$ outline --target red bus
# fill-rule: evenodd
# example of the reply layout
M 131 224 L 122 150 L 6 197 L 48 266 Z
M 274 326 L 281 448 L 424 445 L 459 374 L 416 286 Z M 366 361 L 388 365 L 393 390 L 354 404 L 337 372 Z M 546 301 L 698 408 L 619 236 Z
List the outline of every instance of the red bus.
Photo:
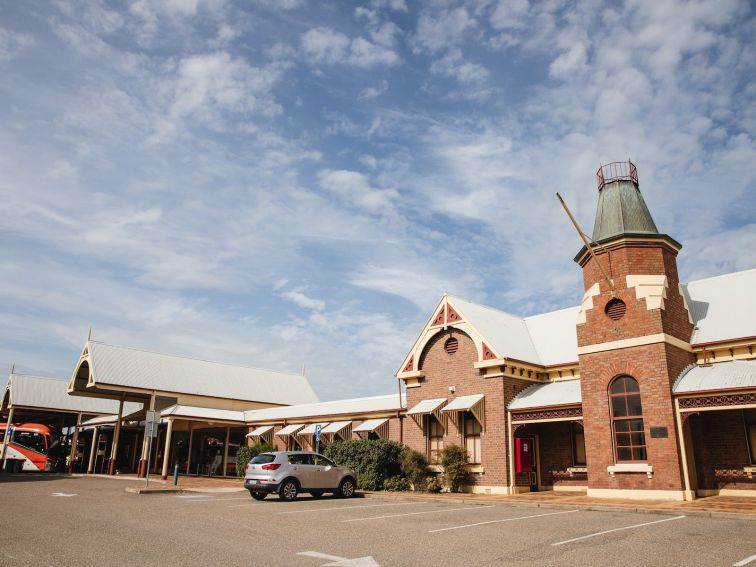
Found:
M 35 423 L 11 424 L 6 454 L 7 461 L 15 463 L 10 470 L 19 471 L 59 471 L 65 467 L 65 459 L 62 453 L 62 447 L 53 427 Z M 0 447 L 4 441 L 7 423 L 0 423 Z

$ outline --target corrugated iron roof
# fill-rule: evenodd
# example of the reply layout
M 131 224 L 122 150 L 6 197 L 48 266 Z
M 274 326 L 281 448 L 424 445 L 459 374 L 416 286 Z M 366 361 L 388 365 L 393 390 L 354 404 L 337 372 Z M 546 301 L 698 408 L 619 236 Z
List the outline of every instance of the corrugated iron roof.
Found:
M 372 432 L 374 431 L 389 421 L 386 417 L 381 419 L 373 419 L 365 421 L 358 426 L 354 427 L 353 432 Z
M 115 400 L 74 396 L 68 394 L 68 384 L 65 380 L 14 373 L 9 376 L 5 391 L 10 390 L 10 405 L 69 412 L 91 414 L 117 414 L 119 407 L 119 402 Z M 142 404 L 127 402 L 124 406 L 124 415 L 141 410 Z
M 407 411 L 407 415 L 411 415 L 430 414 L 447 402 L 447 398 L 437 398 L 433 399 L 426 399 L 421 401 L 417 404 Z
M 565 405 L 574 405 L 582 403 L 580 379 L 571 379 L 541 384 L 537 384 L 527 388 L 515 396 L 508 406 L 509 410 L 517 410 Z
M 292 435 L 304 427 L 304 424 L 291 424 L 284 427 L 275 434 L 278 436 L 288 436 Z
M 693 332 L 691 342 L 695 344 L 721 341 L 731 339 L 756 336 L 756 269 L 752 269 L 690 282 L 682 287 L 693 319 L 697 328 Z
M 290 405 L 317 402 L 317 398 L 305 376 L 274 371 L 151 352 L 132 348 L 116 346 L 89 340 L 87 344 L 95 384 L 100 383 L 118 386 L 241 400 Z
M 368 413 L 380 411 L 395 411 L 406 407 L 406 398 L 402 396 L 402 407 L 400 408 L 397 394 L 387 395 L 305 404 L 274 408 L 269 408 L 244 411 L 246 422 L 274 421 L 286 419 Z
M 181 405 L 174 405 L 164 409 L 161 413 L 161 417 L 184 417 L 205 420 L 230 421 L 239 422 L 240 424 L 244 423 L 243 411 L 239 411 Z
M 722 390 L 747 389 L 746 388 L 756 389 L 756 360 L 748 361 L 732 361 L 713 364 L 709 366 L 691 366 L 678 378 L 673 387 L 673 392 L 678 394 Z

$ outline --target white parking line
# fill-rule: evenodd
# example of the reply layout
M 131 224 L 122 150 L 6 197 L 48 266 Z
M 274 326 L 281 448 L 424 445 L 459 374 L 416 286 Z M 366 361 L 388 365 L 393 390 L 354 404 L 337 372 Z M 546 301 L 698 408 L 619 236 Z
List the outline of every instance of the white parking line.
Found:
M 533 515 L 487 521 L 463 525 L 430 530 L 428 533 L 434 533 L 452 530 L 474 527 L 482 525 L 498 523 L 502 523 L 520 520 L 556 515 L 578 512 L 580 510 L 574 509 L 576 510 L 571 510 Z
M 342 522 L 347 522 L 366 521 L 383 519 L 396 517 L 417 515 L 448 512 L 464 510 L 478 510 L 484 508 L 496 507 L 494 505 L 476 506 L 468 505 L 461 508 L 451 508 L 418 512 L 413 512 L 409 513 L 378 516 L 342 520 Z
M 214 502 L 233 501 L 244 500 L 248 500 L 251 498 L 248 496 L 244 497 L 232 498 L 215 498 L 209 497 L 211 498 L 193 499 L 185 500 L 185 503 L 199 503 Z
M 602 535 L 615 532 L 656 524 L 685 518 L 686 516 L 682 515 L 679 516 L 633 525 L 599 532 L 551 544 L 553 546 L 558 546 L 574 542 L 583 540 Z
M 307 513 L 337 510 L 380 507 L 393 506 L 401 506 L 405 505 L 418 504 L 418 502 L 408 502 L 406 503 L 376 504 L 367 505 L 349 506 L 322 508 L 298 510 L 279 512 L 279 514 L 286 514 Z
M 756 554 L 741 560 L 733 564 L 733 567 L 742 567 L 752 562 L 756 562 Z

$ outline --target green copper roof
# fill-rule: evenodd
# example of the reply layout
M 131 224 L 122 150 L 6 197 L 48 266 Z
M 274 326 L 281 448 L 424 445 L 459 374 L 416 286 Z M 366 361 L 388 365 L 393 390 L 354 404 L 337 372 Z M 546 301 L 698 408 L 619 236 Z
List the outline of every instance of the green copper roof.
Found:
M 599 242 L 609 238 L 625 235 L 660 234 L 652 218 L 638 187 L 632 180 L 620 180 L 606 183 L 600 191 L 593 234 L 593 240 Z

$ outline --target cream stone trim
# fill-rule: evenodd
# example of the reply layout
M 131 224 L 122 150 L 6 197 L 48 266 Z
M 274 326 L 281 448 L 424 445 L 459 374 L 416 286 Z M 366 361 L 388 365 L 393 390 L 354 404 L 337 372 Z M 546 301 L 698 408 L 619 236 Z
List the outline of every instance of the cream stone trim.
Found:
M 504 486 L 496 486 L 474 485 L 470 485 L 463 487 L 463 491 L 475 494 L 477 494 L 505 495 L 509 494 L 508 487 Z
M 655 490 L 633 489 L 601 489 L 588 487 L 587 494 L 588 497 L 604 498 L 620 498 L 638 500 L 654 500 L 685 501 L 685 495 L 683 490 Z
M 477 464 L 470 464 L 466 465 L 468 472 L 473 473 L 479 474 L 483 474 L 485 473 L 485 469 L 483 465 Z
M 610 476 L 614 476 L 618 473 L 645 473 L 651 479 L 653 475 L 653 467 L 646 463 L 622 463 L 618 464 L 607 466 L 607 471 Z
M 743 469 L 749 479 L 752 479 L 754 474 L 756 474 L 756 466 L 747 466 L 743 468 Z
M 478 369 L 494 367 L 499 366 L 506 365 L 507 361 L 505 358 L 495 358 L 497 359 L 492 359 L 477 361 L 473 364 L 474 368 Z
M 586 311 L 594 308 L 593 297 L 600 294 L 600 286 L 598 282 L 596 282 L 585 292 L 581 303 L 581 307 L 578 313 L 577 321 L 577 325 L 586 323 Z
M 731 489 L 725 488 L 723 489 L 698 489 L 696 492 L 699 497 L 719 496 L 730 496 L 751 498 L 756 497 L 756 489 Z
M 690 344 L 666 333 L 659 333 L 657 334 L 647 335 L 643 336 L 582 346 L 577 349 L 578 355 L 590 354 L 612 350 L 641 346 L 660 343 L 667 343 L 692 353 L 692 348 Z
M 635 288 L 636 295 L 636 299 L 646 298 L 646 305 L 648 310 L 655 309 L 664 309 L 664 300 L 667 296 L 666 290 L 668 286 L 668 281 L 666 275 L 626 275 L 626 282 L 627 288 Z
M 587 486 L 583 485 L 554 485 L 550 488 L 555 492 L 582 492 L 587 490 Z
M 571 476 L 575 474 L 587 474 L 587 466 L 573 466 L 567 468 L 567 471 L 570 475 Z

